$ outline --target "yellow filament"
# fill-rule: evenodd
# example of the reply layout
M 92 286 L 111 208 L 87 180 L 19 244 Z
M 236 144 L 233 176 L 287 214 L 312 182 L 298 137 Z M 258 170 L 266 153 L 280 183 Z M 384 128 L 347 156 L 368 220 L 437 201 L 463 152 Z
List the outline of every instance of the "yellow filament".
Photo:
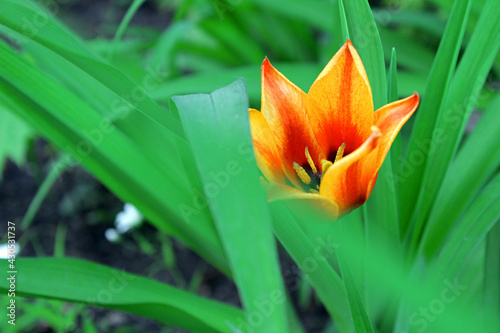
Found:
M 346 148 L 346 143 L 344 142 L 339 148 L 337 151 L 336 156 L 334 162 L 335 163 L 342 159 L 344 152 L 345 146 Z
M 301 181 L 307 185 L 308 185 L 311 183 L 311 179 L 304 168 L 299 165 L 298 163 L 294 162 L 293 164 L 293 168 L 294 168 L 298 176 L 301 180 Z
M 311 168 L 312 171 L 315 175 L 317 172 L 317 171 L 316 167 L 308 150 L 308 147 L 305 148 L 305 153 L 308 163 Z
M 330 167 L 334 164 L 332 162 L 325 159 L 323 159 L 322 161 L 321 159 L 322 169 L 322 174 L 325 174 L 329 167 Z

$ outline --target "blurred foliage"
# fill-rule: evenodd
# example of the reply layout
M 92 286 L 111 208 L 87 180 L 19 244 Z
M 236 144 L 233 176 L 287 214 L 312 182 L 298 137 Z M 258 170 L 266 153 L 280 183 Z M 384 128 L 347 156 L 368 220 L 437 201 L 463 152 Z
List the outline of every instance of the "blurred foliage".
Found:
M 498 142 L 500 15 L 495 0 L 372 1 L 352 0 L 217 0 L 153 1 L 129 0 L 51 2 L 44 5 L 28 0 L 3 0 L 0 7 L 0 173 L 7 157 L 22 165 L 37 132 L 65 153 L 52 156 L 56 162 L 37 192 L 22 224 L 27 227 L 59 174 L 76 163 L 83 166 L 124 201 L 133 203 L 158 230 L 162 256 L 158 265 L 170 268 L 179 288 L 84 261 L 64 258 L 67 229 L 63 222 L 58 226 L 53 258 L 20 259 L 19 295 L 56 299 L 31 301 L 18 296 L 21 328 L 29 332 L 40 319 L 61 333 L 80 319 L 83 332 L 97 331 L 84 308 L 59 301 L 89 304 L 122 311 L 199 332 L 251 332 L 244 318 L 259 313 L 264 323 L 253 328 L 255 332 L 277 331 L 304 332 L 281 280 L 273 233 L 302 271 L 297 289 L 300 308 L 308 307 L 312 288 L 334 322 L 326 330 L 345 332 L 495 332 L 499 328 L 498 243 L 500 152 Z M 246 108 L 260 106 L 260 65 L 266 55 L 284 75 L 307 91 L 317 75 L 349 34 L 367 67 L 377 104 L 419 91 L 423 106 L 404 130 L 389 163 L 381 171 L 376 189 L 367 205 L 335 223 L 309 223 L 325 218 L 306 208 L 304 214 L 294 214 L 281 202 L 268 205 L 258 184 L 258 173 L 253 159 Z M 198 271 L 188 284 L 176 270 L 177 263 L 168 237 L 177 238 L 238 284 L 243 310 L 195 295 L 203 270 Z M 236 161 L 246 171 L 218 191 L 224 194 L 210 197 L 205 186 L 213 183 L 212 174 L 230 162 Z M 475 131 L 464 135 L 465 124 L 474 108 L 484 114 Z M 134 233 L 134 244 L 150 256 L 156 251 L 149 238 Z M 110 281 L 122 273 L 128 287 L 116 293 L 110 291 Z M 240 81 L 212 94 L 170 99 L 174 95 L 212 92 L 234 81 L 243 76 L 247 86 Z M 112 294 L 110 302 L 86 297 L 87 295 Z M 273 309 L 268 317 L 261 315 L 263 304 Z M 437 129 L 447 134 L 443 142 L 436 140 Z M 451 290 L 455 296 L 449 303 L 442 295 Z M 274 291 L 281 301 L 269 303 Z M 6 279 L 1 279 L 0 290 L 7 290 Z M 416 151 L 424 162 L 413 162 Z M 387 93 L 385 75 L 387 67 L 389 71 Z M 410 165 L 412 172 L 400 171 Z M 420 143 L 431 142 L 423 150 Z

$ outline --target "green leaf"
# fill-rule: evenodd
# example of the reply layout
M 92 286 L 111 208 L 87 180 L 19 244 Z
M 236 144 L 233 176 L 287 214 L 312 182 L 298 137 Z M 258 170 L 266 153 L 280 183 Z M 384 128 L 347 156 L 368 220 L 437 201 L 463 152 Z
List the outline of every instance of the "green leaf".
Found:
M 457 150 L 469 116 L 480 95 L 481 90 L 495 58 L 500 48 L 500 24 L 495 11 L 497 5 L 495 0 L 488 0 L 485 5 L 481 16 L 453 79 L 449 94 L 446 100 L 446 106 L 440 115 L 436 131 L 431 141 L 430 159 L 426 169 L 424 184 L 425 191 L 421 191 L 420 195 L 424 204 L 421 208 L 421 214 L 416 214 L 419 219 L 417 224 L 422 224 L 421 221 L 429 211 L 442 184 L 445 175 Z M 436 247 L 446 236 L 452 221 L 445 219 L 428 225 L 423 236 L 420 249 L 427 254 L 432 254 Z
M 112 59 L 116 51 L 116 46 L 120 43 L 121 39 L 129 24 L 135 14 L 145 1 L 146 0 L 133 0 L 130 6 L 120 24 L 114 37 L 109 50 L 108 59 Z
M 231 328 L 243 314 L 239 309 L 192 294 L 153 280 L 83 260 L 67 258 L 17 258 L 16 263 L 16 295 L 54 299 L 87 304 L 130 313 L 135 315 L 152 319 L 165 324 L 180 327 L 195 332 L 223 332 L 232 333 Z M 0 285 L 2 292 L 9 290 L 9 274 L 3 269 Z M 8 267 L 7 260 L 1 259 L 2 267 Z
M 351 271 L 346 255 L 341 248 L 337 252 L 337 256 L 340 270 L 345 287 L 355 331 L 358 332 L 374 333 L 373 328 L 363 302 L 363 300 L 356 284 L 355 278 Z M 340 237 L 345 238 L 342 229 L 344 221 L 341 221 L 336 227 Z
M 389 68 L 389 72 L 387 78 L 388 82 L 387 85 L 388 97 L 387 95 L 388 102 L 393 102 L 398 100 L 398 91 L 397 62 L 396 49 L 392 48 L 390 65 Z M 398 135 L 393 142 L 391 148 L 391 155 L 392 171 L 399 170 L 402 157 L 401 134 Z M 396 198 L 399 198 L 399 183 L 393 179 L 395 192 L 396 192 Z M 398 235 L 400 231 L 399 222 L 397 227 Z
M 128 106 L 125 100 L 119 98 L 107 89 L 103 89 L 98 81 L 63 58 L 54 53 L 43 46 L 32 41 L 26 41 L 23 48 L 40 68 L 88 103 L 91 107 L 125 133 L 131 140 L 135 141 L 166 169 L 177 169 L 177 163 L 172 158 L 175 154 L 175 143 L 164 127 L 144 117 L 132 107 Z M 105 137 L 99 134 L 99 129 L 89 131 L 96 142 Z M 156 82 L 151 73 L 146 73 L 144 78 L 149 84 Z M 161 141 L 163 145 L 153 144 Z M 44 97 L 37 95 L 37 99 Z
M 432 66 L 435 56 L 435 51 L 422 42 L 410 38 L 402 32 L 381 27 L 379 30 L 383 45 L 383 49 L 386 56 L 386 60 L 390 60 L 393 47 L 396 47 L 398 51 L 398 63 L 411 71 L 416 72 L 427 77 Z
M 20 230 L 27 230 L 36 215 L 42 204 L 45 199 L 49 193 L 52 187 L 59 178 L 59 176 L 72 166 L 70 157 L 67 155 L 62 155 L 55 161 L 51 164 L 49 173 L 43 181 L 40 186 L 30 204 L 19 226 Z
M 232 24 L 227 20 L 221 21 L 218 19 L 214 18 L 212 19 L 207 19 L 200 24 L 200 27 L 207 31 L 224 45 L 240 59 L 245 63 L 251 63 L 260 62 L 265 58 L 265 54 L 261 49 L 258 43 L 250 38 L 246 33 L 233 24 Z
M 394 8 L 373 8 L 373 14 L 378 24 L 382 26 L 386 26 L 390 24 L 405 27 L 410 27 L 415 28 L 439 38 L 441 37 L 445 28 L 445 21 L 441 18 L 440 18 L 438 13 L 425 10 L 403 8 L 403 6 L 397 6 Z
M 0 142 L 5 143 L 0 145 L 0 181 L 2 176 L 5 163 L 8 158 L 15 162 L 18 166 L 24 164 L 30 141 L 34 138 L 35 133 L 31 127 L 26 122 L 7 110 L 4 105 L 0 105 Z
M 473 202 L 451 232 L 449 232 L 447 240 L 443 245 L 436 263 L 438 271 L 442 276 L 455 277 L 465 268 L 464 264 L 485 239 L 488 233 L 500 219 L 500 174 L 497 174 Z
M 498 133 L 500 133 L 500 122 L 497 121 L 500 114 L 500 93 L 497 96 L 484 113 L 472 133 L 466 140 L 450 168 L 446 174 L 439 194 L 433 209 L 429 217 L 429 225 L 440 224 L 446 221 L 453 225 L 456 220 L 460 217 L 471 202 L 482 190 L 485 185 L 498 169 L 500 165 L 500 146 L 498 143 Z
M 425 170 L 433 170 L 428 168 L 427 163 L 431 138 L 438 122 L 439 115 L 444 112 L 444 105 L 464 35 L 471 4 L 471 0 L 465 1 L 456 1 L 449 19 L 429 76 L 427 86 L 418 111 L 415 116 L 415 121 L 410 141 L 405 158 L 398 178 L 401 183 L 399 187 L 407 189 L 401 192 L 401 215 L 403 232 L 408 226 L 413 212 L 420 212 L 417 199 L 422 200 L 424 192 L 428 197 L 427 188 L 421 187 Z M 423 227 L 423 220 L 420 218 L 420 222 L 415 225 L 414 236 L 413 240 L 418 239 Z M 403 170 L 411 169 L 412 173 L 405 177 L 401 176 Z M 413 165 L 417 155 L 419 157 L 417 165 Z
M 485 306 L 496 313 L 500 313 L 500 284 L 497 282 L 500 281 L 500 242 L 498 241 L 500 238 L 500 223 L 497 222 L 493 228 L 488 232 L 485 259 L 484 294 Z
M 351 39 L 349 31 L 349 27 L 347 23 L 347 21 L 345 9 L 344 5 L 343 0 L 338 0 L 339 11 L 341 28 L 342 30 L 342 34 L 345 40 L 346 39 Z
M 372 89 L 375 109 L 385 105 L 387 101 L 386 84 L 386 75 L 384 55 L 379 33 L 369 4 L 367 0 L 349 0 L 344 3 L 349 33 L 352 39 L 352 42 L 360 56 L 363 62 Z
M 331 264 L 335 257 L 335 252 L 338 246 L 330 232 L 331 222 L 319 223 L 316 218 L 317 212 L 305 211 L 310 218 L 306 221 L 300 221 L 297 215 L 292 214 L 286 207 L 284 202 L 275 201 L 271 203 L 273 218 L 273 230 L 281 243 L 299 267 L 304 273 L 332 318 L 340 332 L 354 332 L 344 285 L 342 280 Z M 295 272 L 284 272 L 285 277 L 297 283 L 300 275 Z M 319 228 L 318 233 L 312 234 L 308 228 Z
M 253 2 L 260 6 L 264 7 L 277 14 L 289 17 L 295 20 L 300 20 L 318 28 L 328 31 L 332 31 L 334 26 L 334 22 L 332 22 L 333 14 L 334 9 L 330 1 L 314 1 L 314 5 L 311 5 L 311 1 L 299 0 L 277 0 L 273 1 L 261 0 L 253 0 Z
M 143 87 L 136 84 L 115 68 L 101 61 L 91 53 L 80 39 L 63 27 L 49 14 L 33 3 L 22 0 L 17 1 L 5 0 L 0 3 L 0 24 L 19 34 L 13 36 L 19 43 L 23 44 L 23 38 L 16 38 L 21 35 L 38 43 L 58 54 L 86 72 L 112 91 L 132 105 L 134 105 L 143 117 L 157 123 L 171 131 L 173 134 L 180 135 L 180 125 L 163 109 L 150 98 Z M 46 24 L 39 28 L 32 25 L 26 25 L 22 18 L 39 16 L 47 18 Z
M 392 49 L 389 70 L 389 74 L 387 78 L 388 84 L 388 95 L 387 100 L 390 102 L 396 101 L 398 98 L 398 94 L 397 71 L 397 62 L 396 49 L 393 47 Z
M 174 52 L 182 39 L 190 32 L 194 25 L 194 22 L 190 21 L 177 21 L 168 27 L 161 35 L 151 50 L 151 56 L 148 62 L 150 67 L 156 69 L 164 69 L 168 71 L 168 73 L 177 71 L 174 65 Z
M 281 279 L 275 241 L 272 233 L 270 216 L 265 193 L 259 182 L 259 172 L 253 154 L 248 112 L 248 100 L 244 82 L 241 78 L 232 84 L 209 95 L 203 94 L 173 97 L 187 137 L 192 147 L 209 206 L 214 218 L 216 226 L 227 256 L 247 314 L 248 330 L 252 332 L 286 332 L 286 296 Z M 262 321 L 256 322 L 251 314 L 260 313 L 266 308 Z
M 125 201 L 133 203 L 146 217 L 160 229 L 175 235 L 192 248 L 196 249 L 211 262 L 221 269 L 227 271 L 224 256 L 209 213 L 205 206 L 199 208 L 194 216 L 186 216 L 181 205 L 196 205 L 199 195 L 187 187 L 185 174 L 178 167 L 168 170 L 136 143 L 106 119 L 103 118 L 83 101 L 52 79 L 21 59 L 1 42 L 0 61 L 6 66 L 0 66 L 0 103 L 26 120 L 43 135 L 50 139 L 59 148 L 70 153 L 76 161 L 84 166 Z M 192 222 L 197 228 L 190 227 Z

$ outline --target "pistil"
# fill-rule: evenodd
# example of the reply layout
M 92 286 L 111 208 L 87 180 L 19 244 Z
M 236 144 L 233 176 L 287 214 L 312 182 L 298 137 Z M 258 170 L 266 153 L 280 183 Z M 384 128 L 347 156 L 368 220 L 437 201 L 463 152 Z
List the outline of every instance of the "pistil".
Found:
M 305 154 L 307 162 L 307 165 L 302 166 L 294 161 L 293 167 L 298 177 L 301 181 L 307 187 L 310 192 L 314 193 L 318 191 L 321 180 L 323 176 L 330 167 L 335 163 L 339 161 L 343 158 L 346 145 L 344 142 L 338 149 L 336 153 L 335 159 L 333 162 L 325 159 L 321 159 L 321 172 L 319 172 L 309 152 L 308 147 L 305 148 Z

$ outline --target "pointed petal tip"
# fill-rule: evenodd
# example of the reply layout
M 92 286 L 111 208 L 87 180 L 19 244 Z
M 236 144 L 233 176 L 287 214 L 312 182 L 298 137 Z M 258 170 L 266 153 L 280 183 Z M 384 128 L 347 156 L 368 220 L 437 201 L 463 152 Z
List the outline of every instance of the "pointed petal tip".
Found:
M 415 109 L 417 108 L 420 102 L 420 97 L 418 93 L 416 92 L 415 91 L 412 95 L 406 98 L 407 101 L 412 103 L 415 104 Z
M 261 68 L 261 72 L 264 72 L 265 68 L 271 66 L 272 66 L 267 56 L 266 55 L 263 61 L 262 60 Z

